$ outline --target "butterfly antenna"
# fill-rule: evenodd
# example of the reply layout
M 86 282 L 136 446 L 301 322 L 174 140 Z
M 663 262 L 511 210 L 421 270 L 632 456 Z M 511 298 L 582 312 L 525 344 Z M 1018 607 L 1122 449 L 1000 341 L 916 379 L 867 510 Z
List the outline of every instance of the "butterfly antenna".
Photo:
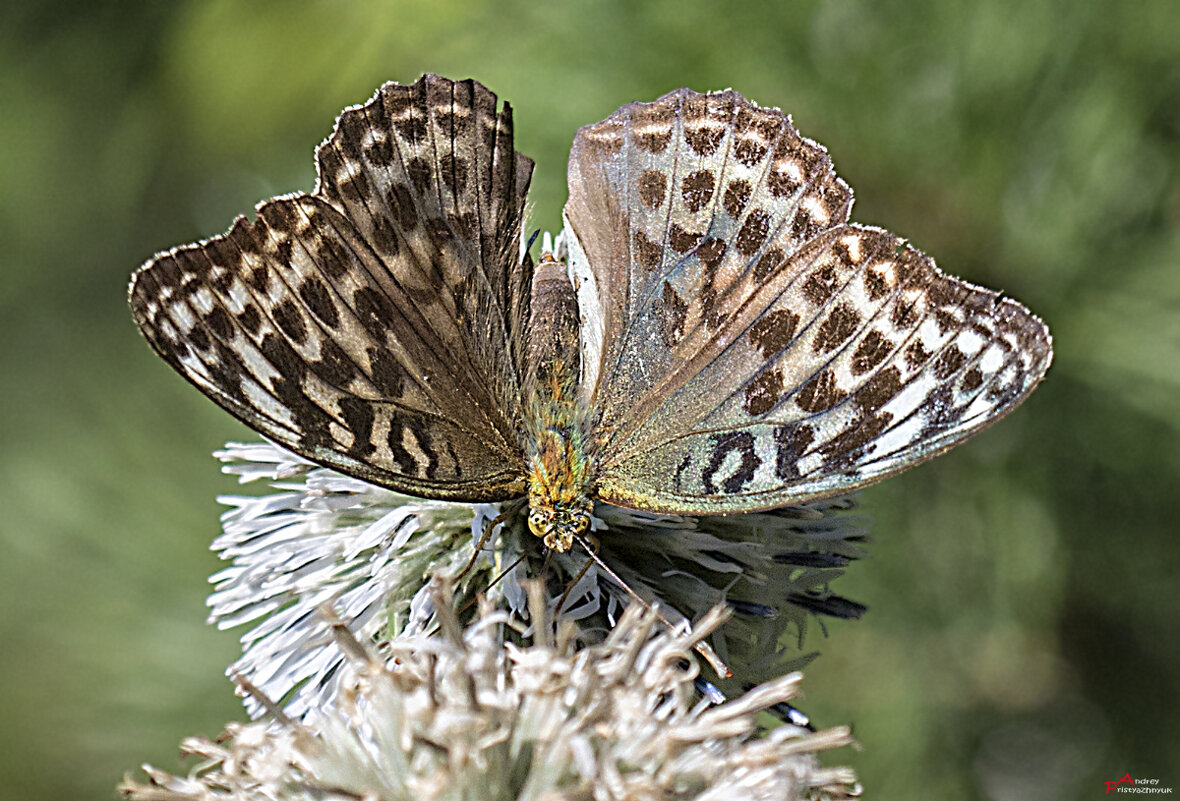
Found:
M 636 602 L 652 613 L 662 622 L 672 630 L 679 628 L 674 625 L 654 607 L 640 596 L 598 556 L 597 549 L 591 546 L 584 537 L 574 534 L 573 539 L 583 547 L 594 562 L 620 587 Z M 694 648 L 708 663 L 718 676 L 725 678 L 733 677 L 733 673 L 708 644 L 702 641 L 694 643 Z

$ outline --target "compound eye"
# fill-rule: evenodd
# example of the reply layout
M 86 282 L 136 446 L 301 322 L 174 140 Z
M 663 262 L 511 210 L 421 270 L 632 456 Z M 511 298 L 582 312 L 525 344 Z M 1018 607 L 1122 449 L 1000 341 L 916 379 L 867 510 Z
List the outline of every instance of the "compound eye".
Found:
M 586 533 L 590 526 L 590 520 L 588 516 L 580 515 L 575 518 L 575 528 L 578 534 Z
M 532 510 L 528 517 L 528 524 L 532 533 L 537 536 L 544 536 L 547 517 L 541 510 Z

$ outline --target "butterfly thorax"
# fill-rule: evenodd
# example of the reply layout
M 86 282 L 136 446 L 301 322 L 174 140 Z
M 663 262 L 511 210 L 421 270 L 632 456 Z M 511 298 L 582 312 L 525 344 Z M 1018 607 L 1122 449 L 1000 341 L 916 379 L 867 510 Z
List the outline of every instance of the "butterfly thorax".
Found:
M 577 400 L 577 383 L 580 370 L 578 312 L 574 290 L 562 264 L 546 252 L 536 267 L 532 287 L 527 359 L 528 369 L 526 384 L 528 419 L 526 423 L 524 448 L 529 486 L 529 525 L 534 534 L 543 538 L 546 546 L 563 553 L 571 548 L 574 536 L 588 530 L 590 509 L 589 488 L 592 479 L 582 417 Z

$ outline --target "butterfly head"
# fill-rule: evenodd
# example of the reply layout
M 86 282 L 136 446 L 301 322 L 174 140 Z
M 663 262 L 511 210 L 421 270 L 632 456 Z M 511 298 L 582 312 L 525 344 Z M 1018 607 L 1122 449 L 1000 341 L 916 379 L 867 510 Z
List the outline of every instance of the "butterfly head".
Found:
M 528 518 L 528 525 L 533 534 L 543 539 L 545 546 L 562 553 L 569 551 L 573 544 L 575 536 L 582 536 L 589 531 L 591 522 L 589 509 L 576 507 L 570 508 L 556 508 L 549 506 L 530 506 Z

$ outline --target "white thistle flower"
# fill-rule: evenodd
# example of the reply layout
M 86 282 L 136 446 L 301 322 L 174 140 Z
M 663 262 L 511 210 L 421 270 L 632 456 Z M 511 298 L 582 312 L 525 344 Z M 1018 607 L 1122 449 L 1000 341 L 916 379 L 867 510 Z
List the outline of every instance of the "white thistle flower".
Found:
M 222 628 L 254 623 L 242 637 L 243 655 L 229 670 L 251 681 L 267 696 L 284 701 L 287 714 L 297 718 L 332 702 L 340 678 L 352 671 L 315 610 L 330 600 L 355 638 L 376 644 L 434 629 L 436 624 L 426 581 L 432 574 L 458 575 L 470 561 L 479 534 L 501 511 L 498 505 L 439 502 L 409 497 L 315 466 L 272 444 L 231 444 L 216 454 L 243 483 L 267 479 L 277 492 L 268 495 L 222 497 L 231 508 L 222 517 L 224 533 L 212 545 L 231 565 L 212 577 L 211 619 Z M 864 520 L 842 513 L 851 502 L 840 498 L 760 514 L 698 518 L 648 514 L 600 504 L 595 509 L 594 532 L 601 544 L 599 557 L 645 600 L 658 602 L 666 620 L 681 625 L 723 602 L 739 613 L 709 642 L 737 675 L 729 682 L 713 680 L 730 694 L 804 664 L 814 655 L 784 650 L 782 642 L 793 638 L 800 644 L 811 613 L 857 617 L 864 607 L 831 594 L 826 586 L 849 560 L 859 557 L 866 534 Z M 483 593 L 522 619 L 528 620 L 524 579 L 545 577 L 550 613 L 562 601 L 562 616 L 576 621 L 581 642 L 600 641 L 630 602 L 626 592 L 601 572 L 584 552 L 544 552 L 518 516 L 502 526 L 455 588 L 462 604 Z M 261 707 L 248 700 L 250 711 L 257 715 Z
M 341 687 L 337 704 L 302 723 L 279 713 L 273 723 L 233 724 L 219 740 L 187 739 L 182 750 L 202 760 L 184 777 L 145 766 L 148 784 L 125 779 L 121 791 L 137 801 L 396 801 L 591 799 L 598 801 L 667 798 L 684 800 L 850 798 L 861 791 L 850 768 L 822 768 L 816 753 L 852 743 L 847 727 L 812 734 L 789 724 L 765 731 L 756 724 L 760 713 L 795 696 L 802 675 L 793 673 L 758 686 L 739 698 L 717 705 L 697 700 L 692 646 L 721 623 L 728 610 L 712 609 L 689 633 L 674 633 L 659 625 L 651 611 L 632 605 L 602 643 L 575 650 L 576 626 L 567 620 L 554 637 L 547 623 L 527 648 L 503 641 L 512 617 L 484 603 L 480 618 L 463 630 L 447 604 L 439 600 L 441 634 L 398 637 L 380 657 L 358 642 L 337 622 L 336 637 L 354 668 Z M 544 590 L 538 583 L 533 608 L 544 617 Z

